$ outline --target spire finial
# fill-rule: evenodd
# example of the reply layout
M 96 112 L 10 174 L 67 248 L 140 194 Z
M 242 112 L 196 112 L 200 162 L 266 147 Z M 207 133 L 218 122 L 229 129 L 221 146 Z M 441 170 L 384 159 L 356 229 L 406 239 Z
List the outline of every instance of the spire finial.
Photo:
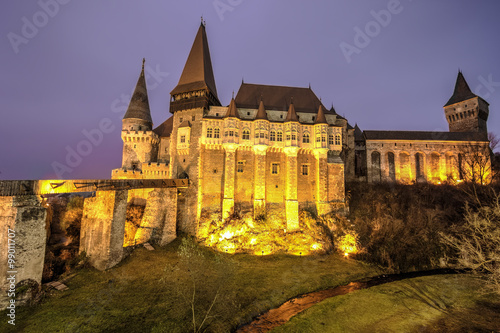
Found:
M 244 77 L 242 77 L 242 84 L 244 84 Z
M 293 104 L 293 96 L 291 96 L 291 104 Z
M 311 83 L 309 81 L 309 89 L 311 89 Z
M 144 71 L 145 59 L 146 58 L 143 58 L 142 63 L 142 71 Z
M 232 92 L 232 99 L 234 99 L 234 89 Z

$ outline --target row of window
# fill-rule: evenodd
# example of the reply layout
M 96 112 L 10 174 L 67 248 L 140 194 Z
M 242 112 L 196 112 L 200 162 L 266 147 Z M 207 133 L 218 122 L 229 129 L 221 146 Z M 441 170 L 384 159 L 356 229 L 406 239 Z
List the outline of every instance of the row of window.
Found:
M 272 163 L 271 166 L 271 174 L 277 175 L 278 173 L 279 175 L 279 163 Z M 309 165 L 307 164 L 302 164 L 301 167 L 301 174 L 305 176 L 309 175 Z M 242 173 L 244 169 L 244 162 L 242 161 L 238 161 L 237 164 L 237 171 L 238 173 Z
M 451 122 L 462 119 L 470 117 L 475 116 L 475 111 L 469 110 L 462 112 L 456 115 L 452 115 L 448 116 L 449 121 Z
M 283 133 L 280 131 L 271 131 L 269 135 L 269 140 L 272 141 L 283 142 Z M 206 138 L 220 138 L 220 132 L 219 128 L 211 129 L 213 128 L 207 128 Z M 341 145 L 341 135 L 337 133 L 338 134 L 328 136 L 328 143 L 331 145 Z M 242 140 L 250 140 L 250 130 L 243 130 L 242 135 Z M 255 132 L 255 138 L 268 138 L 267 132 Z M 230 130 L 231 131 L 225 131 L 224 135 L 225 137 L 230 136 L 230 137 L 234 136 L 238 137 L 238 132 Z M 326 142 L 326 135 L 316 135 L 316 142 Z M 302 138 L 302 143 L 310 143 L 310 135 L 307 133 L 305 133 Z M 286 140 L 297 140 L 296 134 L 292 132 L 292 134 L 286 134 Z

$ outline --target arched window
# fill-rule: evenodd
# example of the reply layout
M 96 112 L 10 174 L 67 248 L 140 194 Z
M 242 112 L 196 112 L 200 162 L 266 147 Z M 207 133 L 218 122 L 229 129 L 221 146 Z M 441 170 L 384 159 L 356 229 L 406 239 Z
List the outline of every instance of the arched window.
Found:
M 273 130 L 271 130 L 270 135 L 270 141 L 276 141 L 276 132 Z
M 248 129 L 244 129 L 246 130 L 243 130 L 242 135 L 242 139 L 245 140 L 249 140 L 250 138 L 250 131 Z
M 371 153 L 372 181 L 375 182 L 380 182 L 381 180 L 381 164 L 380 153 L 376 151 L 375 151 Z
M 212 138 L 213 136 L 213 129 L 211 128 L 207 128 L 207 133 L 206 137 L 208 138 Z
M 335 145 L 341 145 L 341 138 L 340 134 L 336 134 L 335 137 Z
M 215 128 L 214 131 L 214 136 L 212 137 L 216 138 L 220 138 L 220 132 L 219 128 Z
M 308 134 L 307 132 L 303 134 L 303 143 L 310 143 L 310 137 L 309 132 Z
M 278 142 L 282 142 L 283 140 L 283 133 L 280 131 L 278 131 L 277 134 L 277 140 Z
M 389 168 L 389 178 L 393 181 L 397 180 L 396 179 L 395 160 L 395 156 L 393 152 L 388 152 L 387 156 Z

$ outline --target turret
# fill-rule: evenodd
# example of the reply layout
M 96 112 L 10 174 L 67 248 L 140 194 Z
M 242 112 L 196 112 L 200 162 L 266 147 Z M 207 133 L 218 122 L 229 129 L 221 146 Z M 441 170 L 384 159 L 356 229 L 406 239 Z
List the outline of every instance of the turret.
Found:
M 285 147 L 298 147 L 298 141 L 299 119 L 296 113 L 295 107 L 293 103 L 293 99 L 292 98 L 285 120 Z
M 489 113 L 489 104 L 483 99 L 472 92 L 463 75 L 459 70 L 453 94 L 444 107 L 445 116 L 449 124 L 449 132 L 487 132 L 487 121 Z
M 153 124 L 150 111 L 145 77 L 144 72 L 144 64 L 145 60 L 143 59 L 142 69 L 133 94 L 127 110 L 122 121 L 122 139 L 124 143 L 123 147 L 122 168 L 128 170 L 138 171 L 142 170 L 142 163 L 156 162 L 157 157 L 158 141 L 158 137 L 152 130 Z

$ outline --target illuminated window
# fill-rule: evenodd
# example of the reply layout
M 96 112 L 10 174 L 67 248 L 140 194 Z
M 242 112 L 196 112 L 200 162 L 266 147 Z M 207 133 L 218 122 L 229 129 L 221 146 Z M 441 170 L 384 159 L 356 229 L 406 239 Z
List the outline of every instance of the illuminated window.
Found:
M 237 164 L 237 172 L 242 173 L 243 171 L 244 162 L 242 161 L 238 161 Z
M 328 141 L 329 145 L 333 145 L 334 143 L 334 139 L 333 135 L 329 135 L 328 137 Z
M 270 133 L 270 141 L 276 141 L 276 133 L 273 129 Z
M 282 142 L 283 140 L 283 133 L 280 131 L 278 131 L 277 134 L 277 140 L 278 142 Z
M 220 136 L 220 132 L 219 128 L 215 128 L 214 131 L 214 138 L 219 138 Z
M 271 174 L 278 174 L 279 170 L 279 164 L 277 163 L 272 163 L 271 168 Z
M 336 134 L 335 137 L 335 145 L 341 145 L 341 138 L 340 134 Z
M 185 143 L 186 136 L 184 135 L 183 134 L 180 138 L 180 142 L 183 143 Z
M 296 140 L 296 134 L 294 133 L 292 133 L 292 140 Z
M 229 136 L 234 136 L 234 131 L 229 131 Z
M 286 140 L 290 140 L 290 134 L 287 134 L 286 136 Z
M 242 139 L 245 140 L 249 140 L 250 138 L 250 131 L 248 130 L 244 130 L 242 134 Z
M 309 143 L 310 141 L 310 135 L 308 133 L 304 133 L 303 138 L 303 143 Z
M 321 141 L 321 137 L 322 136 L 318 135 L 316 137 L 316 142 L 320 142 Z
M 264 138 L 264 133 L 262 132 L 260 132 L 260 136 L 259 134 L 260 138 Z
M 324 134 L 321 138 L 322 143 L 323 142 L 326 142 L 326 137 Z
M 303 164 L 302 167 L 302 175 L 308 175 L 309 173 L 309 165 L 305 164 Z
M 213 129 L 211 128 L 207 128 L 207 138 L 212 138 L 213 134 Z

